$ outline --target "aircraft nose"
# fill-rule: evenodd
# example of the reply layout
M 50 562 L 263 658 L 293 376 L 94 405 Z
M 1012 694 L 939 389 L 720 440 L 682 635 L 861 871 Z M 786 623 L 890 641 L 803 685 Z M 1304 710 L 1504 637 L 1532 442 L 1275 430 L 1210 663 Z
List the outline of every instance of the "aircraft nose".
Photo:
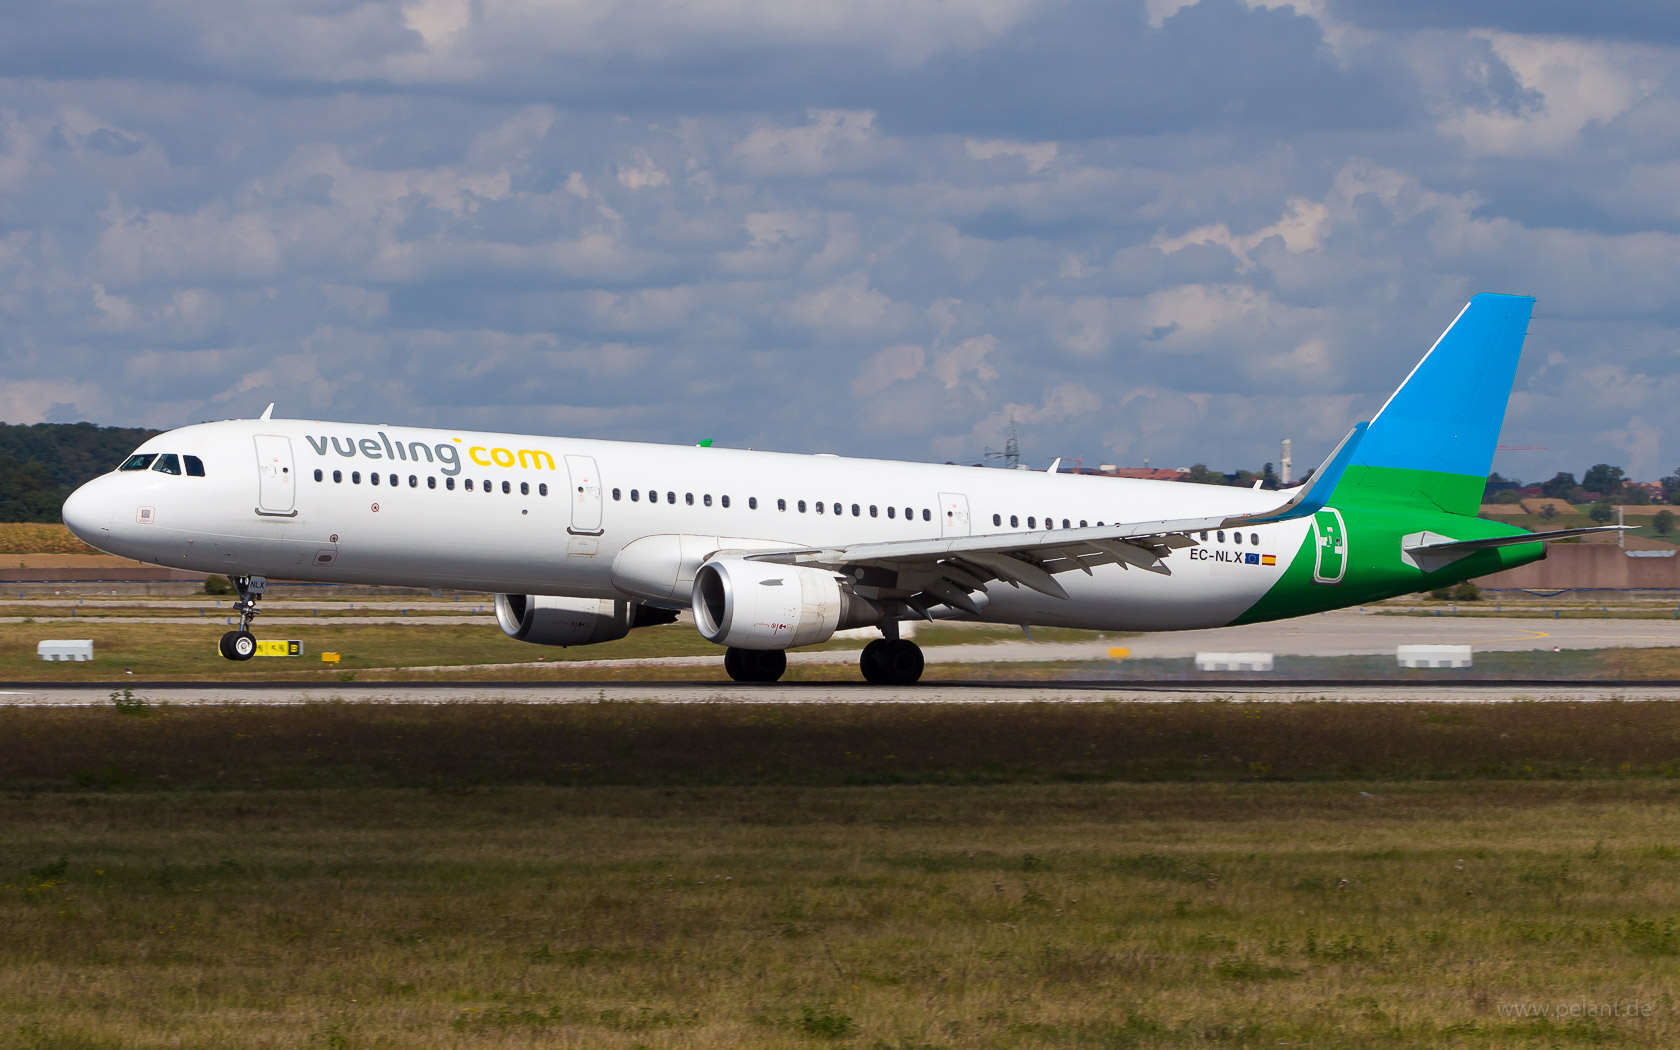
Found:
M 98 547 L 101 539 L 108 537 L 111 514 L 111 499 L 108 491 L 99 478 L 82 485 L 70 494 L 63 505 L 62 514 L 63 521 L 73 534 L 90 545 Z

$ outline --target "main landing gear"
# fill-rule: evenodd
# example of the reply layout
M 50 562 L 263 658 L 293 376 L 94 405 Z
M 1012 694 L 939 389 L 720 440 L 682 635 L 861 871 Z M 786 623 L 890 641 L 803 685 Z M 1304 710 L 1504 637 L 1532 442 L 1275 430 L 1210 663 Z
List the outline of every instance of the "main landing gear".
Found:
M 261 576 L 236 576 L 231 578 L 240 599 L 232 607 L 240 612 L 240 624 L 237 630 L 227 632 L 220 638 L 219 649 L 222 656 L 233 661 L 250 660 L 255 655 L 256 640 L 249 630 L 251 622 L 258 613 L 256 603 L 266 589 L 266 578 Z

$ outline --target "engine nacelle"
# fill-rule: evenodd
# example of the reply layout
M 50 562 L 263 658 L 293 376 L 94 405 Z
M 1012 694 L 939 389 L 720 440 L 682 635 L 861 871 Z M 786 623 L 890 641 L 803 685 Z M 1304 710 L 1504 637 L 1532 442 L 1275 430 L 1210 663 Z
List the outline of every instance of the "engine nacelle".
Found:
M 496 594 L 495 609 L 499 627 L 510 637 L 527 643 L 567 647 L 600 643 L 624 638 L 632 628 L 674 622 L 677 613 L 668 610 L 647 608 L 639 603 L 608 599 L 575 598 L 543 595 Z
M 708 561 L 695 572 L 692 605 L 697 628 L 708 641 L 740 649 L 777 650 L 825 642 L 837 630 L 877 623 L 881 613 L 874 604 L 845 590 L 833 573 L 824 570 L 725 556 Z

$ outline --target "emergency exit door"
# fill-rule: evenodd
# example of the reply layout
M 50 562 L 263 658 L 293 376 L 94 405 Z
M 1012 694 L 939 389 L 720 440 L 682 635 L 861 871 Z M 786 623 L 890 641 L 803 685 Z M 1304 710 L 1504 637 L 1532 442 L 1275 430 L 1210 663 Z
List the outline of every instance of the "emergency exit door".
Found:
M 567 454 L 564 458 L 570 479 L 571 521 L 568 531 L 574 534 L 599 535 L 602 531 L 602 490 L 596 463 L 593 457 Z
M 966 494 L 940 493 L 941 537 L 966 536 L 970 535 L 969 507 Z

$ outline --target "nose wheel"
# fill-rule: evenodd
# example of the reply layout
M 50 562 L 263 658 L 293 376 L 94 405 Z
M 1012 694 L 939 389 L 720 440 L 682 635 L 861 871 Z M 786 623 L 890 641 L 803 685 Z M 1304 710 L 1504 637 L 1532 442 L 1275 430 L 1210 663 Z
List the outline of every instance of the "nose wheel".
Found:
M 908 685 L 916 683 L 923 673 L 924 661 L 922 651 L 914 642 L 904 639 L 881 639 L 870 642 L 861 653 L 859 665 L 867 682 L 880 685 Z
M 237 630 L 227 632 L 220 638 L 219 651 L 224 658 L 234 661 L 250 660 L 255 655 L 256 641 L 249 628 L 254 617 L 258 615 L 257 602 L 266 589 L 266 578 L 259 576 L 234 576 L 232 581 L 237 591 L 239 600 L 232 606 L 240 613 L 240 622 Z

